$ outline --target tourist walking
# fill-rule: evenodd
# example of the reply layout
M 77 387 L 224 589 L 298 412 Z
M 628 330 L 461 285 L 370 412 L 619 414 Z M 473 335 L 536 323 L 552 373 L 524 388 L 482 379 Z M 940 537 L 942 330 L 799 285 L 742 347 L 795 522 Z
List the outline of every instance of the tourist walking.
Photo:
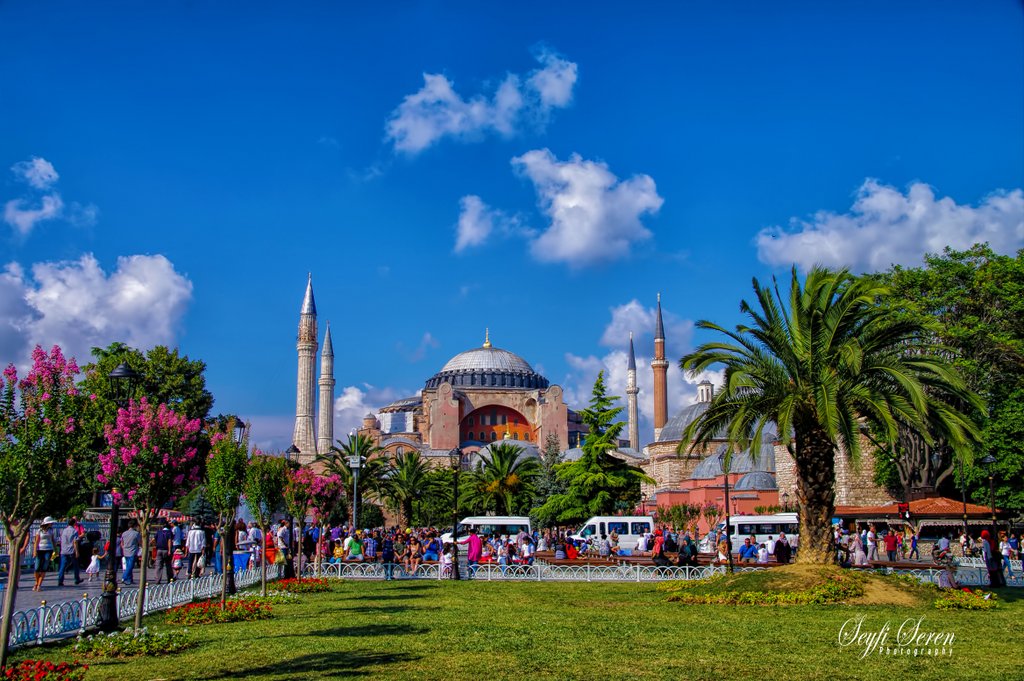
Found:
M 204 562 L 204 558 L 206 543 L 206 537 L 205 532 L 198 524 L 193 523 L 186 536 L 185 545 L 188 553 L 189 563 L 189 578 L 200 577 L 205 567 Z
M 123 558 L 122 584 L 129 585 L 134 585 L 133 575 L 133 571 L 138 558 L 141 542 L 141 536 L 136 527 L 136 521 L 130 521 L 127 529 L 120 534 L 119 543 Z
M 52 557 L 56 545 L 52 526 L 55 521 L 51 516 L 45 516 L 32 542 L 32 553 L 34 560 L 34 574 L 35 584 L 32 591 L 40 591 L 45 575 L 49 570 Z
M 172 562 L 173 564 L 173 532 L 170 524 L 166 523 L 155 535 L 157 578 L 156 583 L 159 584 L 165 576 L 166 580 L 169 584 L 173 579 Z
M 77 521 L 75 517 L 68 517 L 67 524 L 60 534 L 60 563 L 57 578 L 57 586 L 63 586 L 65 574 L 68 567 L 72 567 L 74 574 L 74 585 L 81 584 L 79 561 L 79 537 Z

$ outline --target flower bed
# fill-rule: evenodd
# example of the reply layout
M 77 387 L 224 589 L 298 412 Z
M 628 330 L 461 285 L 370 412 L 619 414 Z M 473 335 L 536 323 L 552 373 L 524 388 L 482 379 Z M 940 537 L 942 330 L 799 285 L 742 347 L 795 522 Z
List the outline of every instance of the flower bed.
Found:
M 209 601 L 198 603 L 193 603 L 171 609 L 166 616 L 166 621 L 173 624 L 191 625 L 245 621 L 252 621 L 270 618 L 272 614 L 272 607 L 267 603 L 251 599 L 228 600 L 222 610 L 218 601 Z
M 967 589 L 961 590 L 945 590 L 934 602 L 934 607 L 938 609 L 988 610 L 997 607 L 994 594 L 978 590 L 973 592 Z
M 294 593 L 320 593 L 330 591 L 330 584 L 326 578 L 294 578 L 277 581 L 277 586 L 283 591 Z
M 16 665 L 8 666 L 4 672 L 4 678 L 19 681 L 79 681 L 83 679 L 88 666 L 76 662 L 68 663 L 55 663 L 43 660 L 24 660 Z
M 87 657 L 120 658 L 144 655 L 163 655 L 177 652 L 195 646 L 198 642 L 187 630 L 165 631 L 150 630 L 148 626 L 138 630 L 128 628 L 123 631 L 92 635 L 85 637 L 79 636 L 73 647 L 74 652 Z

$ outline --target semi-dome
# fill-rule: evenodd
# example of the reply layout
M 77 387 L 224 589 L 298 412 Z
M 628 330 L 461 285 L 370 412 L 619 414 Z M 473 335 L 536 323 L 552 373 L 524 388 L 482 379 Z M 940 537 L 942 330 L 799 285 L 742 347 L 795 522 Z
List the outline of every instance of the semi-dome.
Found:
M 491 346 L 489 337 L 482 347 L 474 348 L 460 353 L 451 358 L 438 373 L 426 381 L 425 389 L 437 388 L 444 381 L 462 389 L 471 388 L 546 389 L 549 384 L 546 378 L 539 374 L 521 357 L 509 351 Z
M 777 490 L 777 486 L 775 476 L 767 472 L 761 471 L 753 471 L 742 476 L 735 484 L 734 489 L 737 491 Z
M 491 449 L 497 445 L 506 445 L 517 448 L 519 452 L 516 458 L 517 462 L 530 458 L 537 460 L 541 460 L 541 454 L 536 445 L 527 441 L 504 439 L 489 444 L 474 452 L 469 455 L 469 467 L 471 470 L 476 468 L 485 455 L 491 457 Z

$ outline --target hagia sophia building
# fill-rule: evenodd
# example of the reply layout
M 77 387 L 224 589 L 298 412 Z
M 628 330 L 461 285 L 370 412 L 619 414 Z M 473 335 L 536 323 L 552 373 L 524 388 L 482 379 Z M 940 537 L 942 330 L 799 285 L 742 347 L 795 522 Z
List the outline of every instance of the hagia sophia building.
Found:
M 578 459 L 587 432 L 576 412 L 564 402 L 562 387 L 553 385 L 518 354 L 494 346 L 486 332 L 483 344 L 454 355 L 438 372 L 426 379 L 420 394 L 397 400 L 365 416 L 357 432 L 371 438 L 388 458 L 415 449 L 432 465 L 447 465 L 450 450 L 461 448 L 464 468 L 473 464 L 491 443 L 511 440 L 524 449 L 524 455 L 539 457 L 550 435 L 557 439 L 564 460 Z M 727 476 L 733 513 L 754 513 L 755 508 L 796 501 L 795 464 L 787 449 L 767 433 L 758 451 L 733 452 L 727 475 L 722 468 L 726 442 L 724 438 L 678 455 L 683 430 L 706 410 L 714 395 L 714 386 L 706 380 L 699 383 L 696 403 L 684 406 L 669 419 L 664 324 L 658 295 L 653 361 L 653 441 L 641 443 L 638 420 L 636 360 L 631 336 L 628 357 L 626 394 L 627 438 L 613 454 L 643 469 L 655 482 L 642 489 L 644 510 L 682 503 L 723 505 Z M 299 463 L 308 464 L 334 444 L 333 419 L 334 393 L 334 356 L 329 325 L 324 333 L 318 380 L 315 373 L 318 344 L 317 311 L 310 277 L 302 303 L 297 337 L 298 375 L 293 443 Z M 893 498 L 874 482 L 873 457 L 864 456 L 855 468 L 842 456 L 836 458 L 837 505 L 889 504 Z

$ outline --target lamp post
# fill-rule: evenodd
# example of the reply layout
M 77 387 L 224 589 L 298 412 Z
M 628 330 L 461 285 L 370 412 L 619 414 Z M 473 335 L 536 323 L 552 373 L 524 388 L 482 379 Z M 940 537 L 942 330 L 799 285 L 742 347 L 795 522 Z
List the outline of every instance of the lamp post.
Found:
M 285 564 L 284 578 L 295 578 L 295 571 L 293 561 L 294 552 L 293 548 L 295 545 L 293 533 L 294 527 L 294 520 L 289 511 L 286 515 L 288 527 L 287 537 L 289 538 L 288 546 L 286 547 L 288 554 Z M 299 465 L 299 457 L 302 451 L 293 443 L 285 452 L 287 459 Z
M 108 562 L 99 610 L 99 627 L 102 631 L 111 632 L 119 629 L 119 622 L 117 598 L 117 570 L 116 551 L 119 523 L 119 504 L 116 499 L 116 489 L 111 489 L 111 512 L 108 536 Z M 125 361 L 108 374 L 108 378 L 115 403 L 119 409 L 126 407 L 131 399 L 135 385 L 141 375 L 134 371 Z M 142 569 L 146 569 L 144 561 Z
M 987 455 L 981 459 L 979 463 L 984 466 L 988 475 L 990 490 L 990 501 L 991 517 L 992 537 L 994 541 L 997 534 L 997 524 L 994 487 L 994 469 L 993 467 L 997 460 L 990 454 Z
M 349 433 L 350 443 L 350 451 L 352 452 L 348 458 L 348 463 L 353 475 L 352 517 L 351 533 L 354 537 L 358 523 L 358 484 L 359 472 L 362 465 L 362 457 L 359 451 L 359 447 L 358 436 L 354 430 Z
M 452 519 L 453 523 L 452 538 L 452 558 L 453 564 L 452 579 L 456 580 L 460 579 L 458 551 L 458 486 L 459 474 L 461 470 L 462 458 L 462 450 L 457 447 L 449 451 L 449 461 L 453 474 L 453 502 Z
M 968 520 L 966 494 L 966 486 L 964 468 L 964 457 L 962 453 L 959 461 L 960 467 L 960 484 L 962 497 L 963 521 L 963 529 L 964 537 L 968 538 Z
M 224 576 L 227 593 L 232 595 L 236 593 L 234 557 L 236 532 L 235 525 L 235 513 L 233 512 L 224 530 L 222 540 L 224 551 L 223 561 L 224 569 Z M 235 417 L 233 432 L 235 445 L 240 447 L 244 439 L 247 426 L 240 418 Z
M 782 512 L 789 512 L 789 496 L 788 492 L 783 492 L 782 497 Z
M 646 493 L 641 493 L 641 515 L 646 515 L 646 503 L 648 496 Z
M 726 543 L 727 549 L 728 569 L 731 574 L 734 570 L 734 566 L 732 553 L 731 534 L 731 519 L 729 507 L 729 483 L 728 479 L 729 473 L 729 467 L 728 454 L 724 454 L 722 460 L 722 465 L 724 480 L 724 496 L 726 519 Z

